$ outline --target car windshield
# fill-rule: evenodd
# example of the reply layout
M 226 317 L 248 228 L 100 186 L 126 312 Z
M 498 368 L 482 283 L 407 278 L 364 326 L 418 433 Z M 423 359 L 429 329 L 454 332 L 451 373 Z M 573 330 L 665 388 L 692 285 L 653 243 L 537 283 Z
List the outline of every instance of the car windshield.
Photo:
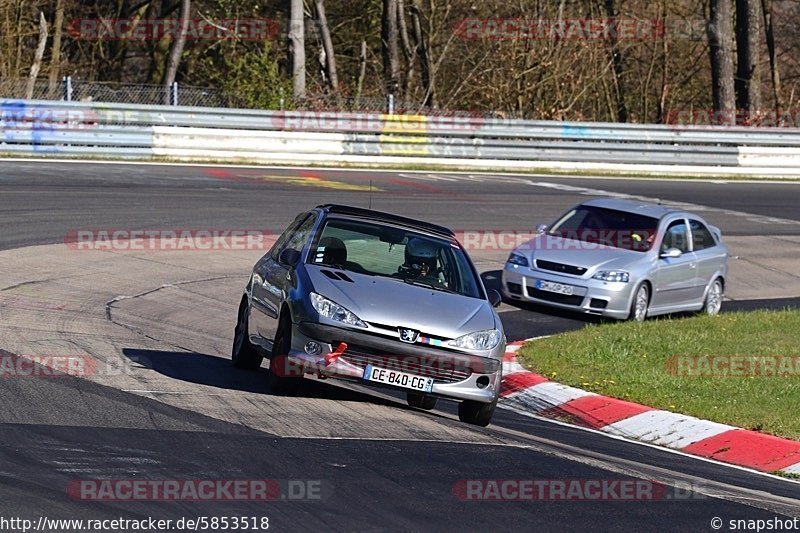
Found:
M 327 266 L 362 274 L 387 277 L 411 284 L 476 298 L 481 298 L 481 291 L 473 268 L 464 251 L 454 243 L 407 229 L 368 222 L 332 218 L 328 220 L 313 245 L 307 263 L 323 266 Z
M 629 212 L 593 206 L 581 205 L 569 211 L 551 227 L 547 234 L 578 241 L 640 252 L 645 252 L 649 250 L 654 242 L 658 224 L 658 219 Z

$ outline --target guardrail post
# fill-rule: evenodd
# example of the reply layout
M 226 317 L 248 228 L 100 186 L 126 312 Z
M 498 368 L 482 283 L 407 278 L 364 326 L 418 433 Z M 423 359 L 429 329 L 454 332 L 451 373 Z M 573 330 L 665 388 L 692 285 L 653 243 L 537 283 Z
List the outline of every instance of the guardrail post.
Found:
M 171 105 L 176 106 L 178 106 L 178 81 L 177 83 L 176 81 L 172 83 L 171 88 Z
M 388 94 L 387 100 L 388 114 L 390 115 L 394 114 L 394 97 L 392 93 Z
M 64 97 L 65 101 L 72 102 L 73 90 L 71 76 L 63 76 Z

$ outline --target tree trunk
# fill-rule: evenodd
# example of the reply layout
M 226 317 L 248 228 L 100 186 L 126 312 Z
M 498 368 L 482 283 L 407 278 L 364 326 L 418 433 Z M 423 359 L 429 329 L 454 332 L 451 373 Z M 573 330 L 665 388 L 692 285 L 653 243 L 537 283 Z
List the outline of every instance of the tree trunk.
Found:
M 615 31 L 610 33 L 610 50 L 612 58 L 614 77 L 614 81 L 616 112 L 617 122 L 628 122 L 628 112 L 625 100 L 626 94 L 623 73 L 624 75 L 624 67 L 622 53 L 619 47 L 617 32 Z M 615 0 L 605 0 L 605 6 L 606 16 L 610 19 L 616 19 L 617 15 L 616 11 Z
M 338 93 L 338 79 L 335 59 L 333 45 L 327 20 L 324 4 L 324 0 L 315 0 L 315 5 L 321 33 L 322 43 L 326 58 L 325 65 L 326 74 L 328 78 L 331 90 Z
M 48 35 L 47 23 L 45 18 L 43 12 L 40 12 L 39 25 L 39 38 L 38 43 L 31 68 L 27 85 L 25 99 L 29 100 L 33 98 L 35 83 L 40 69 Z
M 170 105 L 171 87 L 175 80 L 178 68 L 185 44 L 191 6 L 191 0 L 181 0 L 181 6 L 179 18 L 179 33 L 174 41 L 168 58 L 164 79 L 164 105 Z
M 305 97 L 306 88 L 305 47 L 304 7 L 303 0 L 291 0 L 290 9 L 289 31 L 288 35 L 292 69 L 293 89 L 293 95 L 295 99 L 301 99 Z
M 384 78 L 387 93 L 397 95 L 400 84 L 400 79 L 399 41 L 397 0 L 383 0 L 382 29 L 381 33 L 382 37 L 382 51 Z
M 434 74 L 428 49 L 424 33 L 422 29 L 420 18 L 420 8 L 418 0 L 413 0 L 413 4 L 411 10 L 413 22 L 413 32 L 416 43 L 417 51 L 420 60 L 422 85 L 425 92 L 425 96 L 422 103 L 423 107 L 435 107 L 436 103 L 436 97 L 434 87 Z
M 356 92 L 354 106 L 355 110 L 358 110 L 361 96 L 366 75 L 367 57 L 367 48 L 366 41 L 362 40 L 361 45 L 359 59 L 359 74 L 357 80 Z
M 762 0 L 762 11 L 764 18 L 764 25 L 769 56 L 771 77 L 772 81 L 775 110 L 777 119 L 780 120 L 780 116 L 782 107 L 781 96 L 781 82 L 779 70 L 777 62 L 775 42 L 772 17 L 772 4 L 771 0 Z
M 760 0 L 736 0 L 737 77 L 735 85 L 737 108 L 746 112 L 747 119 L 754 119 L 761 109 L 760 70 L 759 62 L 760 58 L 761 23 L 762 19 Z
M 48 79 L 48 91 L 51 95 L 54 92 L 60 76 L 61 47 L 64 13 L 64 4 L 63 0 L 57 0 L 56 2 L 54 23 L 53 28 L 54 33 L 52 42 L 49 74 Z
M 732 0 L 710 0 L 710 15 L 707 33 L 709 42 L 712 82 L 712 92 L 714 109 L 719 123 L 735 124 L 735 101 L 733 55 L 733 21 Z
M 398 24 L 401 47 L 405 60 L 406 68 L 405 77 L 405 81 L 403 89 L 403 93 L 407 99 L 411 92 L 411 87 L 414 76 L 414 70 L 416 59 L 416 55 L 410 41 L 405 13 L 405 0 L 397 0 Z

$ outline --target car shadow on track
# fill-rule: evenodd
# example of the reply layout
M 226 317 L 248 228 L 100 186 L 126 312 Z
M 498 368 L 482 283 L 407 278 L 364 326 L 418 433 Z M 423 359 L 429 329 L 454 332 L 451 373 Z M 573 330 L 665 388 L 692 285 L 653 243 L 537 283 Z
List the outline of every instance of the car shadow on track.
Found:
M 267 385 L 267 369 L 263 366 L 256 371 L 243 370 L 233 367 L 230 360 L 221 357 L 193 352 L 185 352 L 124 348 L 121 353 L 133 363 L 177 380 L 225 389 L 268 395 L 272 394 Z M 378 404 L 391 404 L 381 398 L 329 384 L 321 380 L 307 378 L 302 380 L 298 389 L 292 396 L 340 401 L 359 402 L 368 402 Z

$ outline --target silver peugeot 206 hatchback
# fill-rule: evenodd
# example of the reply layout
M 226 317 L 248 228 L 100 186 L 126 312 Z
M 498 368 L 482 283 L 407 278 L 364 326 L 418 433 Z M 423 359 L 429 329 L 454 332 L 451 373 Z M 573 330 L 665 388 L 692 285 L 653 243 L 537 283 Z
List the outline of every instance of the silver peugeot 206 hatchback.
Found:
M 722 240 L 721 232 L 698 215 L 664 206 L 617 199 L 598 199 L 579 204 L 561 216 L 550 226 L 541 226 L 533 239 L 515 248 L 508 257 L 502 276 L 503 296 L 510 301 L 526 301 L 553 307 L 621 319 L 644 320 L 647 316 L 684 311 L 704 311 L 713 316 L 721 309 L 727 276 L 729 252 Z
M 500 319 L 494 308 L 501 303 L 500 293 L 486 290 L 476 269 L 452 231 L 441 226 L 371 210 L 335 205 L 324 205 L 299 215 L 254 267 L 241 300 L 232 351 L 233 363 L 238 367 L 257 369 L 265 356 L 270 358 L 269 382 L 274 392 L 292 392 L 306 373 L 325 378 L 338 378 L 405 391 L 410 406 L 432 410 L 439 398 L 459 401 L 459 418 L 466 423 L 488 426 L 498 400 L 506 341 Z

